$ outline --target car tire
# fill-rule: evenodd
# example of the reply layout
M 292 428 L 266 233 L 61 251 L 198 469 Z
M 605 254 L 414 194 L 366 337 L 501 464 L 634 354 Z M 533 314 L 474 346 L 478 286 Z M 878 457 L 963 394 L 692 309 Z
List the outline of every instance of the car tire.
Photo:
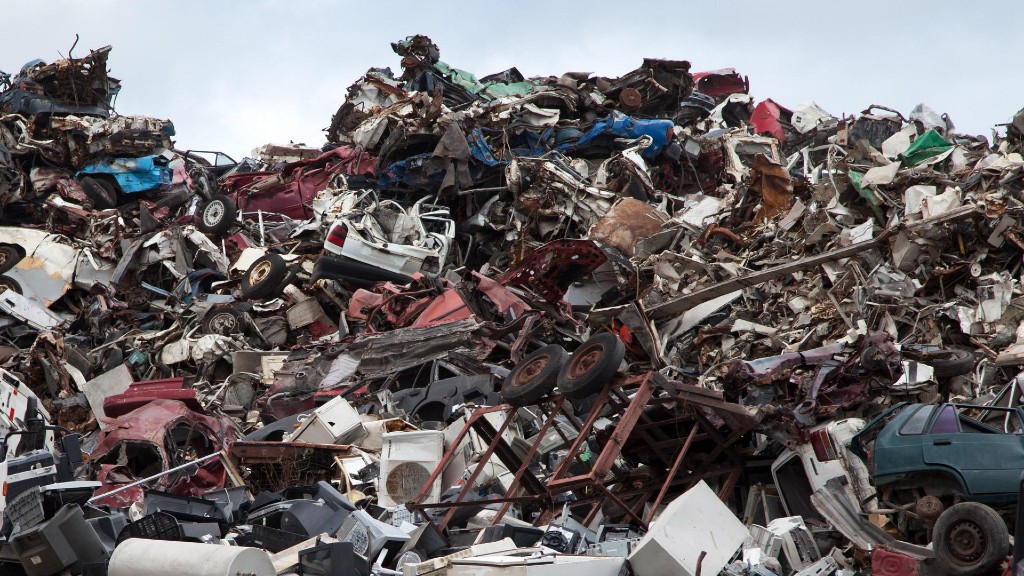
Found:
M 21 252 L 18 247 L 10 245 L 0 245 L 0 274 L 3 274 L 13 268 L 23 257 Z
M 288 265 L 280 255 L 273 253 L 269 253 L 254 262 L 248 269 L 242 279 L 241 288 L 243 296 L 249 299 L 263 299 L 280 294 L 285 285 L 284 281 L 288 275 L 289 271 Z
M 1009 535 L 1007 527 L 1002 518 L 990 507 L 974 502 L 963 502 L 947 509 L 939 517 L 934 526 L 932 540 L 937 563 L 942 571 L 951 576 L 964 576 L 984 574 L 998 567 L 1007 556 L 1009 545 Z
M 936 378 L 948 378 L 971 373 L 975 368 L 975 360 L 972 352 L 962 349 L 953 348 L 935 352 L 929 355 L 929 359 L 924 362 L 932 367 Z
M 95 209 L 109 209 L 117 207 L 118 203 L 117 198 L 117 190 L 113 183 L 105 179 L 87 176 L 83 176 L 79 181 L 83 191 L 88 198 L 92 201 Z
M 568 354 L 562 346 L 555 344 L 551 344 L 543 347 L 528 355 L 516 364 L 504 380 L 500 393 L 505 402 L 513 406 L 526 406 L 534 404 L 540 399 L 550 393 L 555 388 L 559 374 L 568 358 Z
M 198 228 L 205 233 L 218 235 L 226 233 L 235 223 L 238 213 L 238 208 L 230 198 L 222 195 L 215 195 L 203 205 L 198 214 Z
M 402 285 L 408 284 L 414 281 L 411 277 L 389 271 L 345 257 L 323 254 L 315 260 L 311 281 L 315 282 L 319 280 L 336 280 L 359 287 L 369 287 L 379 282 L 388 281 Z
M 21 285 L 15 280 L 7 276 L 0 276 L 0 294 L 4 291 L 9 289 L 18 294 L 23 294 L 23 289 Z
M 205 315 L 201 323 L 201 328 L 204 334 L 228 335 L 240 333 L 244 332 L 247 326 L 247 315 L 236 306 L 232 305 L 214 307 Z
M 172 213 L 189 202 L 190 198 L 190 192 L 182 190 L 161 197 L 154 203 L 156 208 L 167 207 Z
M 625 355 L 625 346 L 618 337 L 610 333 L 601 333 L 590 338 L 576 350 L 562 368 L 558 376 L 557 383 L 559 392 L 571 399 L 584 398 L 601 390 L 615 375 Z

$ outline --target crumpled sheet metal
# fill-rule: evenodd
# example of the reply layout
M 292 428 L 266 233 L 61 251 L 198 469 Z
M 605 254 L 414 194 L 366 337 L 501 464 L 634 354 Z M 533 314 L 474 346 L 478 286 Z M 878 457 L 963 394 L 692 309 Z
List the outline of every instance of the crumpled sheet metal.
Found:
M 179 400 L 156 399 L 118 418 L 106 418 L 101 427 L 96 445 L 91 454 L 93 465 L 116 464 L 152 474 L 171 467 L 171 463 L 184 456 L 190 459 L 187 448 L 180 454 L 169 454 L 168 440 L 171 428 L 182 426 L 201 436 L 208 445 L 192 448 L 202 452 L 199 456 L 230 448 L 238 434 L 236 424 L 226 416 L 214 417 L 195 412 Z M 177 494 L 198 496 L 207 491 L 224 487 L 227 475 L 220 463 L 215 462 L 202 466 L 195 476 L 175 478 L 165 475 L 155 484 L 162 489 Z M 109 484 L 99 489 L 100 494 L 118 486 Z M 192 442 L 186 437 L 178 442 Z M 130 481 L 142 479 L 134 476 Z
M 486 336 L 484 325 L 474 318 L 466 319 L 420 327 L 400 328 L 387 333 L 357 337 L 348 350 L 359 358 L 358 370 L 364 374 L 374 374 L 395 372 L 455 353 L 483 359 L 494 345 Z

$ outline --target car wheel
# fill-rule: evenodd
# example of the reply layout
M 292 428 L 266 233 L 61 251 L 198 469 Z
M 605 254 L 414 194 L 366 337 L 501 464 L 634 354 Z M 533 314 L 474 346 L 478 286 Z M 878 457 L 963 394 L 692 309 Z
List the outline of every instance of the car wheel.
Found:
M 933 367 L 935 378 L 948 378 L 971 373 L 975 367 L 975 363 L 973 355 L 970 351 L 962 349 L 948 349 L 931 353 L 928 358 L 924 362 Z
M 222 234 L 231 229 L 237 217 L 238 211 L 237 207 L 231 199 L 222 195 L 214 195 L 209 201 L 205 203 L 199 213 L 198 228 L 204 232 L 211 234 Z
M 246 272 L 242 280 L 241 289 L 243 296 L 250 299 L 260 299 L 275 296 L 281 292 L 284 286 L 284 282 L 289 272 L 288 265 L 279 254 L 270 253 L 255 261 Z
M 614 377 L 625 355 L 625 346 L 618 337 L 610 333 L 601 333 L 589 339 L 576 350 L 558 375 L 557 384 L 559 392 L 571 399 L 583 398 L 599 391 Z
M 244 331 L 246 326 L 246 314 L 241 310 L 234 306 L 223 306 L 212 309 L 206 314 L 201 324 L 203 332 L 207 334 L 227 335 L 240 333 Z
M 9 245 L 2 245 L 0 248 L 0 274 L 4 273 L 13 268 L 22 258 L 21 252 L 17 247 Z
M 92 201 L 95 208 L 100 209 L 109 209 L 117 207 L 117 191 L 113 183 L 105 179 L 84 176 L 80 180 L 80 184 L 85 195 Z
M 1009 544 L 1009 535 L 1007 527 L 1002 518 L 990 507 L 974 502 L 964 502 L 953 506 L 942 513 L 936 522 L 933 532 L 933 546 L 937 562 L 946 573 L 955 576 L 964 576 L 987 573 L 1000 565 L 1007 555 Z
M 15 280 L 7 276 L 0 276 L 0 292 L 11 290 L 18 294 L 23 294 L 23 290 L 20 284 Z
M 156 208 L 167 207 L 172 212 L 188 203 L 190 199 L 190 193 L 187 191 L 181 190 L 160 198 L 154 203 Z
M 515 365 L 503 382 L 500 393 L 505 402 L 514 406 L 527 406 L 535 403 L 541 398 L 550 393 L 556 386 L 558 374 L 568 358 L 568 354 L 562 346 L 555 344 L 551 344 L 543 347 L 528 355 Z

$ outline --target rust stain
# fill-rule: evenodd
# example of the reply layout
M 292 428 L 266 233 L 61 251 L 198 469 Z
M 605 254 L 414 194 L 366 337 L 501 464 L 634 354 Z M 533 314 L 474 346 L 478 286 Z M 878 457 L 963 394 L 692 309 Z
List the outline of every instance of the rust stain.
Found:
M 22 270 L 28 270 L 43 269 L 46 263 L 45 259 L 34 256 L 27 256 L 19 261 L 16 267 Z
M 589 234 L 591 238 L 616 248 L 631 257 L 634 253 L 634 248 L 638 242 L 661 231 L 665 218 L 651 205 L 633 198 L 623 198 L 611 208 L 605 216 L 592 227 Z

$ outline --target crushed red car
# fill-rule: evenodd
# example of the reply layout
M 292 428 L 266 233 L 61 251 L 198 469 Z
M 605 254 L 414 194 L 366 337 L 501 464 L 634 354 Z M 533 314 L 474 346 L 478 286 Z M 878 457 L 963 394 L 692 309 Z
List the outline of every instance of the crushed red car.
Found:
M 180 465 L 217 453 L 229 447 L 238 436 L 237 427 L 228 416 L 213 417 L 193 410 L 182 401 L 157 398 L 117 418 L 105 418 L 95 447 L 92 451 L 90 461 L 103 485 L 97 491 L 97 495 L 108 493 L 123 485 L 161 473 Z M 214 458 L 197 467 L 162 476 L 150 487 L 181 495 L 196 496 L 225 486 L 227 472 L 219 460 Z M 97 502 L 125 506 L 124 498 L 131 499 L 131 492 L 111 496 Z
M 357 148 L 343 146 L 331 150 L 313 159 L 304 159 L 286 164 L 281 170 L 230 174 L 219 182 L 220 193 L 211 198 L 198 213 L 198 227 L 206 233 L 223 234 L 231 228 L 239 217 L 243 219 L 251 218 L 258 213 L 262 213 L 264 219 L 279 219 L 283 217 L 300 220 L 304 220 L 313 216 L 310 204 L 316 194 L 325 189 L 337 175 L 354 176 L 373 176 L 376 158 Z

